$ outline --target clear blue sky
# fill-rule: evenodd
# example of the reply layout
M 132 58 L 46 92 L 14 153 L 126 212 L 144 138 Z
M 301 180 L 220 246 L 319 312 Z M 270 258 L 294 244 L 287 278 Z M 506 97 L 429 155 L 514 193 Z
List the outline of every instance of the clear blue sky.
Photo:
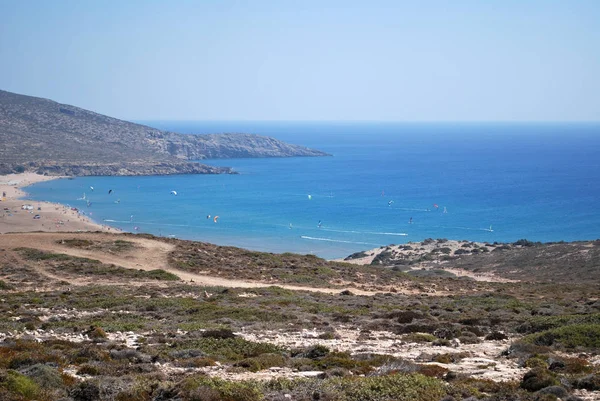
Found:
M 182 1 L 118 0 L 88 1 L 0 0 L 0 89 L 49 98 L 124 119 L 257 120 L 528 121 L 600 120 L 600 1 L 554 0 L 440 1 Z

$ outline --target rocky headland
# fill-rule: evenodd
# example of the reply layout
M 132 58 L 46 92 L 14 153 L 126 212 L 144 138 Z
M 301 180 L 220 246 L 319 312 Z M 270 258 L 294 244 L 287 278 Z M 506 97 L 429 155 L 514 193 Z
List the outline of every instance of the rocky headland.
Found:
M 273 138 L 257 135 L 236 133 L 201 135 L 182 134 L 161 130 L 99 114 L 91 111 L 41 98 L 32 97 L 0 90 L 0 174 L 19 173 L 27 171 L 53 175 L 134 175 L 231 173 L 230 169 L 205 166 L 194 161 L 205 159 L 251 157 L 300 157 L 329 156 L 324 152 L 283 142 Z

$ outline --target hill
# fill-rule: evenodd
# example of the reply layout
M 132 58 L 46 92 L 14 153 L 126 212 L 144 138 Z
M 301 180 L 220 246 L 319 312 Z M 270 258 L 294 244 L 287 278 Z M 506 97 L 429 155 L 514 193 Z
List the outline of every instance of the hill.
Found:
M 542 282 L 551 283 L 556 282 L 577 284 L 586 283 L 600 283 L 600 240 L 590 241 L 546 243 L 534 242 L 522 239 L 512 243 L 484 243 L 438 239 L 427 239 L 421 242 L 393 245 L 356 253 L 345 258 L 346 262 L 360 265 L 383 266 L 414 275 L 434 275 L 442 272 L 483 278 L 502 277 L 502 281 Z
M 434 240 L 410 244 L 414 252 L 383 247 L 380 265 L 363 266 L 322 260 L 312 255 L 273 254 L 147 235 L 65 232 L 4 234 L 0 238 L 0 400 L 47 399 L 84 400 L 381 400 L 487 400 L 557 400 L 597 400 L 600 387 L 600 308 L 598 280 L 598 241 L 559 245 L 568 256 L 560 262 L 572 276 L 539 277 L 540 266 L 556 266 L 556 244 L 480 244 Z M 445 275 L 403 273 L 401 264 L 387 265 L 390 256 L 402 251 L 417 264 L 434 261 L 438 253 L 494 273 L 488 282 L 461 275 L 455 267 Z M 515 280 L 511 269 L 496 268 L 496 262 L 509 266 L 517 262 L 520 278 Z M 497 255 L 493 261 L 480 258 L 481 254 Z M 495 250 L 474 251 L 484 246 Z
M 29 170 L 47 174 L 94 175 L 168 174 L 170 170 L 177 173 L 230 172 L 229 169 L 209 167 L 187 161 L 211 158 L 258 157 L 326 156 L 326 153 L 262 136 L 246 134 L 187 135 L 165 131 L 121 120 L 69 105 L 59 103 L 46 99 L 22 95 L 0 90 L 0 161 L 0 173 L 23 170 Z

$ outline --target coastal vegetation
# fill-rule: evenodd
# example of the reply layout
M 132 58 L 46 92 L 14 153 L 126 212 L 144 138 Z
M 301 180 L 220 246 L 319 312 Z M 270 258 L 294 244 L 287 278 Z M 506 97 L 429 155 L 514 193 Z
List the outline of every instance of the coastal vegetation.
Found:
M 8 400 L 126 400 L 284 400 L 401 400 L 504 400 L 589 399 L 600 387 L 600 370 L 596 353 L 600 336 L 600 307 L 597 274 L 582 276 L 593 262 L 578 261 L 577 256 L 596 258 L 596 242 L 526 246 L 513 245 L 484 255 L 495 255 L 493 264 L 477 266 L 500 279 L 505 269 L 500 261 L 536 260 L 532 267 L 520 262 L 522 281 L 479 281 L 463 276 L 411 275 L 394 271 L 393 266 L 355 265 L 290 254 L 277 255 L 144 235 L 68 234 L 53 234 L 39 250 L 32 241 L 26 248 L 1 246 L 0 327 L 0 398 Z M 170 247 L 166 256 L 162 273 L 105 263 L 103 258 L 120 258 L 125 265 L 147 251 L 148 241 Z M 177 271 L 242 280 L 259 279 L 267 284 L 250 288 L 210 286 L 177 278 Z M 536 268 L 540 264 L 553 268 L 555 245 L 570 255 L 572 278 L 564 281 L 546 281 Z M 482 255 L 469 253 L 447 261 L 423 261 L 413 269 L 427 272 L 428 262 L 451 272 L 455 266 L 469 267 L 468 260 Z M 353 286 L 335 281 L 353 272 L 369 277 Z M 301 291 L 281 288 L 289 282 L 320 290 Z M 418 243 L 409 247 L 431 253 L 426 244 Z M 448 240 L 438 246 L 465 249 Z M 386 281 L 395 278 L 398 282 L 393 293 Z M 297 272 L 302 280 L 291 279 Z

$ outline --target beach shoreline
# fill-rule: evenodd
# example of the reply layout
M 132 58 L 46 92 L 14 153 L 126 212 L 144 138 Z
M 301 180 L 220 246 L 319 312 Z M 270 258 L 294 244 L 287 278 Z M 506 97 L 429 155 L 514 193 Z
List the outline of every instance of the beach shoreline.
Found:
M 37 231 L 50 232 L 82 232 L 99 231 L 117 233 L 122 232 L 116 228 L 96 223 L 77 209 L 61 204 L 44 201 L 31 201 L 24 199 L 28 194 L 22 189 L 36 183 L 57 179 L 67 178 L 60 176 L 48 176 L 27 172 L 26 173 L 12 174 L 0 176 L 0 224 L 0 234 Z

